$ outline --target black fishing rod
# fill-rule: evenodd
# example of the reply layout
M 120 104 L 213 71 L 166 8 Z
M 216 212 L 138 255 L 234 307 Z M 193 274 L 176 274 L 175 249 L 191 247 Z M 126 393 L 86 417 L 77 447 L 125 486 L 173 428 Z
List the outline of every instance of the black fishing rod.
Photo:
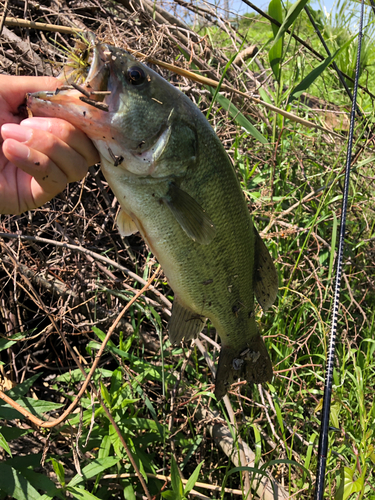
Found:
M 314 496 L 315 500 L 322 500 L 324 493 L 325 476 L 327 457 L 331 399 L 332 391 L 334 359 L 340 295 L 340 290 L 345 231 L 347 207 L 353 138 L 358 86 L 362 38 L 364 6 L 364 0 L 361 0 L 361 10 L 359 26 L 357 58 L 350 123 L 347 152 L 343 199 L 338 249 L 335 286 L 330 339 L 327 362 L 324 392 L 320 436 L 319 441 L 317 470 Z

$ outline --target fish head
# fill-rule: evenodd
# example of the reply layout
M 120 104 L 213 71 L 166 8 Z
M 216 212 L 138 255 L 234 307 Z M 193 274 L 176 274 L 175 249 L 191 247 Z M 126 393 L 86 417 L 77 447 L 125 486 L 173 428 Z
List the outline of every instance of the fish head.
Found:
M 171 161 L 168 166 L 161 160 L 171 137 L 171 128 L 182 94 L 154 71 L 134 58 L 130 53 L 105 43 L 97 43 L 93 36 L 86 51 L 89 55 L 87 65 L 78 71 L 70 69 L 72 65 L 67 65 L 59 77 L 62 86 L 53 92 L 40 92 L 28 94 L 27 105 L 32 114 L 36 116 L 52 116 L 65 119 L 86 133 L 94 143 L 106 164 L 122 168 L 130 175 L 160 177 L 164 177 L 170 173 Z

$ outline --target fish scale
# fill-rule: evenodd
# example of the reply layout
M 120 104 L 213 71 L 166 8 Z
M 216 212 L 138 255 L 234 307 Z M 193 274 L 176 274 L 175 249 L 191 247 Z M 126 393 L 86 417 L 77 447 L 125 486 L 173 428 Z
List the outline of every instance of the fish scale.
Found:
M 123 50 L 104 44 L 94 43 L 92 62 L 86 81 L 81 85 L 88 90 L 108 90 L 112 93 L 104 98 L 108 112 L 81 101 L 78 90 L 63 90 L 55 94 L 45 93 L 30 94 L 27 105 L 35 115 L 58 116 L 69 121 L 82 130 L 92 139 L 100 154 L 103 173 L 123 209 L 117 223 L 123 235 L 139 231 L 159 261 L 175 294 L 169 329 L 170 341 L 175 343 L 197 337 L 208 317 L 221 338 L 221 349 L 215 381 L 215 395 L 220 400 L 233 382 L 242 377 L 252 384 L 272 379 L 272 364 L 254 319 L 254 292 L 264 311 L 272 304 L 277 294 L 277 274 L 267 249 L 254 227 L 238 180 L 229 158 L 214 131 L 199 109 L 181 92 Z

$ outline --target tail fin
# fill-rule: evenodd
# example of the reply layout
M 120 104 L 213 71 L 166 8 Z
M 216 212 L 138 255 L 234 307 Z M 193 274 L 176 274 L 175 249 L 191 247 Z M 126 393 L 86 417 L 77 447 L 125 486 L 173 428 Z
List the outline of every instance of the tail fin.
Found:
M 222 345 L 220 354 L 215 383 L 215 395 L 219 401 L 227 392 L 231 384 L 239 378 L 245 379 L 250 383 L 260 383 L 270 381 L 273 375 L 272 366 L 266 347 L 261 337 L 258 333 L 257 336 L 247 343 L 246 347 L 239 351 L 236 349 Z

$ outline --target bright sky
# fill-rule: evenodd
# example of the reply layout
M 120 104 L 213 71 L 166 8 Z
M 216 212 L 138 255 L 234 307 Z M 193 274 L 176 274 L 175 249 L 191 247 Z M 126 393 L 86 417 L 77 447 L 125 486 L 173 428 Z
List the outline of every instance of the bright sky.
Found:
M 247 12 L 251 12 L 252 9 L 245 4 L 245 3 L 240 0 L 228 0 L 230 8 L 234 11 L 242 14 Z M 265 11 L 267 11 L 269 2 L 268 0 L 250 0 L 253 4 Z M 328 12 L 329 12 L 334 4 L 334 0 L 322 0 L 320 3 L 323 7 L 323 4 Z M 319 2 L 314 0 L 311 5 L 314 8 L 319 8 Z M 223 0 L 219 3 L 223 4 Z

